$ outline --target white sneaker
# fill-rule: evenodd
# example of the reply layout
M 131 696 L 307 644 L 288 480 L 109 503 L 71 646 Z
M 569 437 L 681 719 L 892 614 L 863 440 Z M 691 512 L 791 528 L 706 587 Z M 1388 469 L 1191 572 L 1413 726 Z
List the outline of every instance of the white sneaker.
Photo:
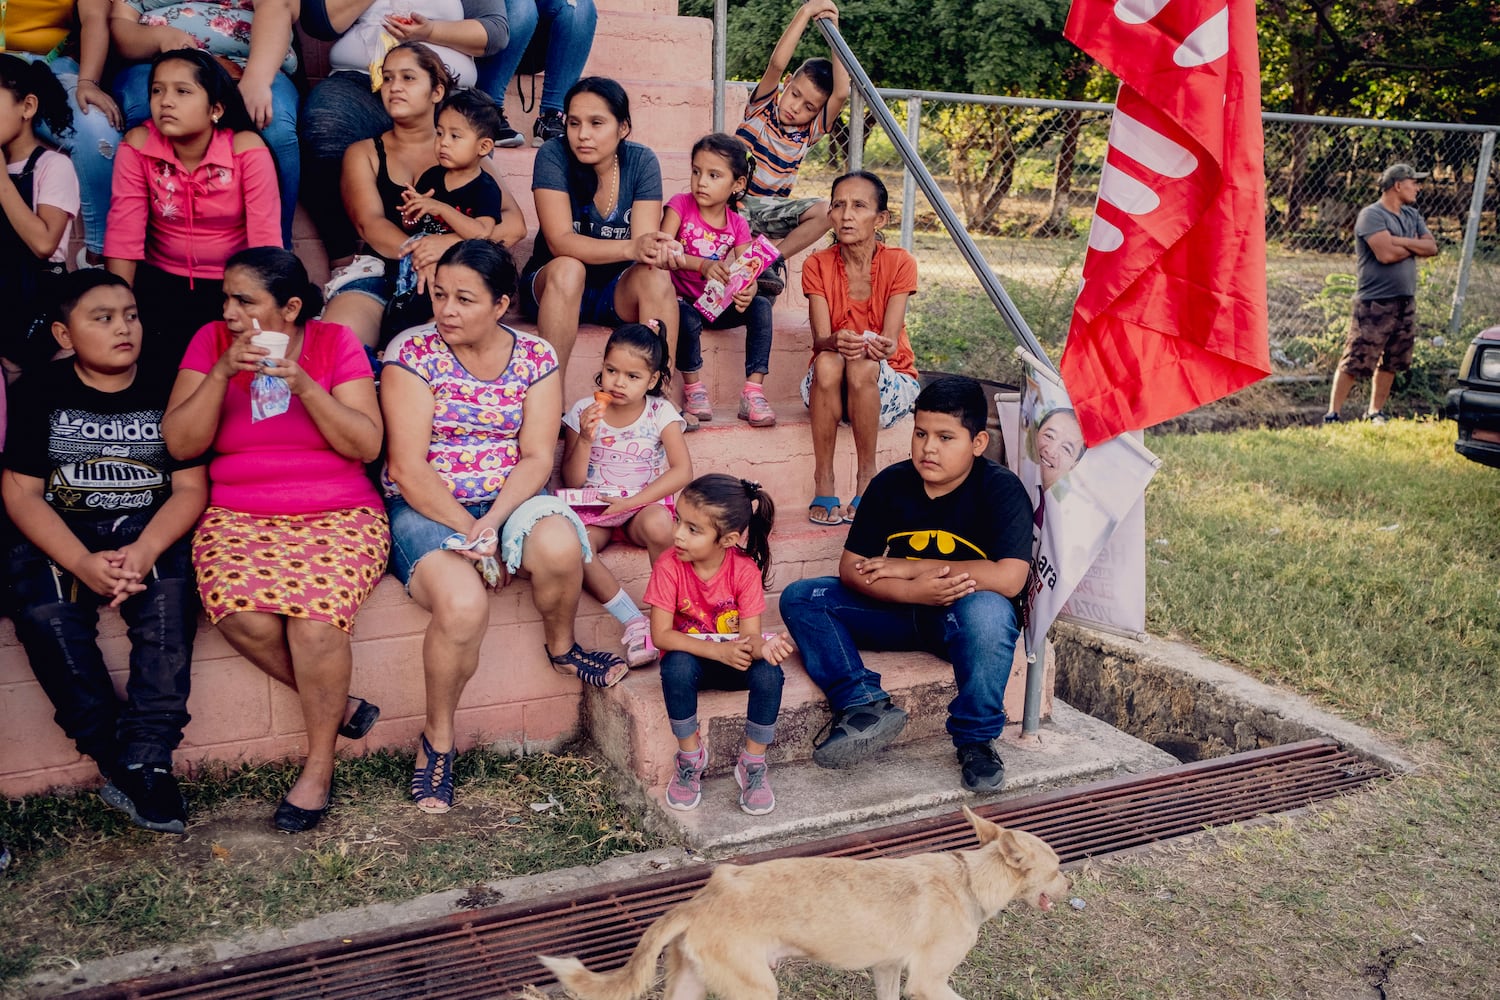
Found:
M 645 618 L 638 618 L 626 625 L 623 635 L 627 665 L 632 668 L 643 666 L 658 660 L 658 652 L 651 639 L 650 624 Z

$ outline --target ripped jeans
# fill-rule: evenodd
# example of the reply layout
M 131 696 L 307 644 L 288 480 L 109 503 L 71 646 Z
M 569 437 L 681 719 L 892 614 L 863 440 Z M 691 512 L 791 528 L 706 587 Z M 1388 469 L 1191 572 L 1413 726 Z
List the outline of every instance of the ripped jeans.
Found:
M 831 708 L 838 710 L 886 698 L 878 675 L 865 666 L 857 650 L 918 650 L 936 655 L 952 663 L 958 695 L 949 703 L 946 728 L 956 746 L 998 738 L 1005 723 L 1004 696 L 1012 666 L 1020 622 L 1011 600 L 992 591 L 979 591 L 946 607 L 889 603 L 874 600 L 845 587 L 835 576 L 802 579 L 786 587 L 780 599 L 780 614 L 798 647 L 807 673 L 827 695 Z
M 77 61 L 70 57 L 59 57 L 49 62 L 49 67 L 66 91 L 73 114 L 73 129 L 61 136 L 54 135 L 39 118 L 35 119 L 39 137 L 56 145 L 69 154 L 79 181 L 82 220 L 87 248 L 97 254 L 102 254 L 106 222 L 110 205 L 115 152 L 123 135 L 112 126 L 102 110 L 92 107 L 84 109 L 78 105 L 76 96 L 79 68 Z M 31 62 L 39 57 L 20 52 L 12 53 Z

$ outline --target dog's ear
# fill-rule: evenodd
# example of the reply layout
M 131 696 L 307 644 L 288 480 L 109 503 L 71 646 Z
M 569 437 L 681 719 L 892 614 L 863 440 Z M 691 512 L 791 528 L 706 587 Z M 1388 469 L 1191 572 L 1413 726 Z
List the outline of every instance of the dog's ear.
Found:
M 1005 831 L 996 824 L 975 813 L 965 804 L 962 808 L 963 813 L 973 828 L 981 847 L 995 840 L 1002 835 Z
M 1023 871 L 1031 869 L 1035 862 L 1034 853 L 1013 830 L 998 828 L 997 847 L 1003 858 L 1012 868 Z

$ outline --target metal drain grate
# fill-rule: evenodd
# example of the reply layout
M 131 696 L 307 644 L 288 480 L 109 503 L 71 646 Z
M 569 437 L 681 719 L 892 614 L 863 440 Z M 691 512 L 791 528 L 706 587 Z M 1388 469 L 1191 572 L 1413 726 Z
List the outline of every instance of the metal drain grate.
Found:
M 127 981 L 72 994 L 78 1000 L 165 998 L 276 1000 L 451 1000 L 508 996 L 524 984 L 552 982 L 534 954 L 576 955 L 595 970 L 622 965 L 646 927 L 669 908 L 692 895 L 710 876 L 708 865 L 612 883 L 581 892 L 467 912 L 343 940 L 305 945 L 141 980 Z M 1325 740 L 1311 740 L 1003 802 L 976 810 L 1002 825 L 1026 829 L 1050 843 L 1066 863 L 1135 848 L 1212 827 L 1302 807 L 1352 791 L 1388 773 Z M 742 864 L 792 856 L 892 857 L 972 846 L 972 832 L 958 813 L 736 858 Z

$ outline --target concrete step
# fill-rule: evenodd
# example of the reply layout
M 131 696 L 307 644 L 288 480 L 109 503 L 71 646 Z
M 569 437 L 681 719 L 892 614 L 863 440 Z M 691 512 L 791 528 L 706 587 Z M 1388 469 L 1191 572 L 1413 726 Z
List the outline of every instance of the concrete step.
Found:
M 765 384 L 765 392 L 780 419 L 805 410 L 800 393 L 800 386 L 809 366 L 811 357 L 811 338 L 805 314 L 799 317 L 776 316 L 769 371 Z M 700 341 L 704 362 L 701 372 L 714 406 L 728 409 L 728 418 L 733 420 L 745 378 L 745 334 L 743 326 L 722 330 L 705 330 Z M 601 326 L 581 324 L 567 372 L 564 388 L 565 407 L 592 394 L 605 347 L 612 330 Z M 674 366 L 669 394 L 674 400 L 680 398 L 681 375 Z M 514 314 L 506 320 L 517 319 L 512 325 L 527 332 L 538 333 L 535 324 L 520 321 Z
M 644 789 L 659 789 L 670 779 L 677 746 L 670 732 L 657 666 L 635 670 L 615 688 L 585 692 L 590 730 L 603 755 Z M 882 677 L 882 686 L 911 717 L 896 746 L 945 735 L 946 707 L 956 694 L 951 665 L 932 655 L 910 652 L 861 652 L 866 666 Z M 797 655 L 782 664 L 786 678 L 776 740 L 769 752 L 773 765 L 810 761 L 814 743 L 831 716 L 824 694 L 806 673 Z M 745 692 L 702 691 L 697 713 L 710 758 L 709 776 L 728 775 L 743 745 L 746 704 Z M 1023 651 L 1018 648 L 1006 694 L 1006 715 L 1018 720 L 1022 717 L 1027 666 Z M 1042 717 L 1050 715 L 1053 665 L 1047 662 Z M 767 611 L 768 629 L 779 625 L 779 614 L 773 601 Z
M 700 851 L 742 850 L 751 845 L 758 849 L 949 813 L 966 804 L 971 806 L 1127 774 L 1149 773 L 1179 763 L 1167 753 L 1055 700 L 1051 715 L 1034 738 L 1020 738 L 1020 725 L 1008 726 L 996 746 L 1006 765 L 1006 784 L 1001 792 L 977 796 L 963 788 L 952 744 L 945 735 L 931 736 L 892 747 L 857 768 L 839 771 L 824 770 L 807 761 L 774 763 L 769 774 L 778 801 L 773 813 L 749 817 L 738 808 L 738 790 L 730 773 L 716 773 L 703 780 L 703 802 L 693 811 L 681 812 L 664 806 L 665 782 L 643 793 L 649 808 L 648 822 Z
M 601 16 L 607 12 L 634 13 L 645 13 L 675 16 L 679 10 L 677 0 L 595 0 L 595 5 Z
M 580 681 L 554 672 L 543 654 L 543 633 L 525 581 L 517 580 L 490 598 L 490 624 L 482 647 L 480 671 L 466 690 L 457 716 L 461 747 L 490 742 L 513 747 L 547 747 L 577 736 L 582 730 Z M 293 694 L 246 663 L 203 618 L 197 633 L 192 670 L 191 720 L 177 756 L 179 763 L 271 759 L 305 753 L 300 705 Z M 347 750 L 413 745 L 424 724 L 422 642 L 429 618 L 388 575 L 361 609 L 354 630 L 353 692 L 382 706 L 382 717 L 369 736 Z M 52 706 L 36 682 L 9 619 L 0 619 L 0 794 L 15 796 L 97 782 L 97 769 L 77 751 L 52 720 Z M 845 529 L 817 527 L 799 519 L 800 511 L 794 503 L 772 536 L 776 587 L 803 577 L 835 571 Z M 100 614 L 99 643 L 117 689 L 123 697 L 130 645 L 119 613 L 106 608 Z M 589 648 L 620 649 L 620 626 L 592 598 L 584 596 L 575 626 L 578 642 Z M 645 550 L 625 544 L 612 546 L 599 555 L 637 602 L 642 599 L 650 568 Z
M 650 69 L 654 79 L 699 83 L 712 80 L 712 21 L 706 18 L 666 16 L 659 12 L 616 10 L 600 8 L 595 40 L 583 74 L 611 77 L 623 81 L 639 77 L 643 69 Z M 630 90 L 634 114 L 635 91 Z M 546 77 L 538 76 L 539 85 Z

